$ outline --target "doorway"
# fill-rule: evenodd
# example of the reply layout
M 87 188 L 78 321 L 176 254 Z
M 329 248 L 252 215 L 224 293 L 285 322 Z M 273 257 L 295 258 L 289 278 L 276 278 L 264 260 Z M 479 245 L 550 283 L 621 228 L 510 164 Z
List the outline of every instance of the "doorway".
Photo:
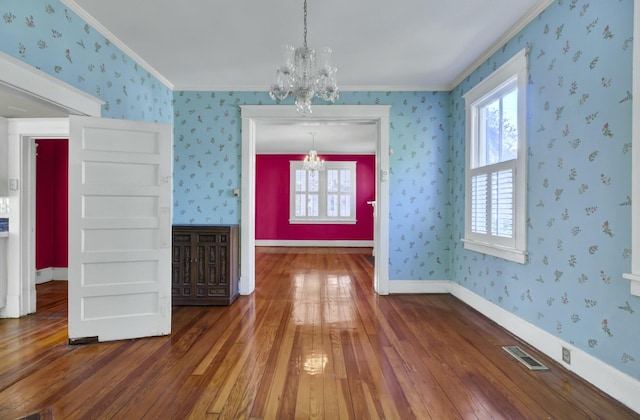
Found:
M 36 173 L 35 181 L 30 182 L 35 188 L 36 201 L 35 206 L 35 237 L 36 253 L 35 257 L 36 271 L 36 285 L 55 280 L 68 280 L 68 139 L 36 139 L 36 155 L 35 159 Z
M 61 81 L 45 74 L 4 53 L 0 53 L 0 83 L 3 87 L 2 94 L 11 94 L 25 101 L 24 110 L 33 109 L 34 112 L 26 113 L 18 118 L 14 115 L 9 116 L 8 151 L 7 155 L 8 167 L 8 177 L 12 185 L 9 191 L 10 208 L 9 213 L 10 220 L 9 231 L 11 239 L 7 245 L 7 261 L 8 291 L 6 305 L 0 312 L 0 317 L 19 317 L 35 311 L 35 239 L 28 221 L 33 219 L 35 197 L 29 197 L 34 192 L 20 184 L 24 181 L 33 178 L 36 169 L 29 158 L 35 154 L 34 138 L 69 138 L 69 124 L 67 116 L 71 114 L 79 115 L 100 116 L 104 102 Z
M 241 209 L 241 268 L 239 289 L 241 294 L 247 295 L 252 293 L 255 287 L 255 185 L 256 139 L 261 126 L 272 125 L 276 122 L 287 124 L 306 123 L 310 121 L 323 123 L 357 121 L 370 123 L 376 126 L 376 200 L 374 223 L 374 247 L 376 255 L 374 273 L 374 289 L 378 294 L 385 295 L 389 293 L 388 241 L 389 237 L 389 184 L 389 106 L 383 105 L 336 105 L 314 106 L 312 117 L 299 117 L 294 106 L 272 105 L 241 105 L 242 129 L 242 172 Z

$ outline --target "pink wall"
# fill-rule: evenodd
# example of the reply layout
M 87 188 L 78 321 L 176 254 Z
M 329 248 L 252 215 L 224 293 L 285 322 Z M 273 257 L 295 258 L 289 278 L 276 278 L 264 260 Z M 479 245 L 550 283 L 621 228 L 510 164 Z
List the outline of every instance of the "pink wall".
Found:
M 256 155 L 256 240 L 373 240 L 373 210 L 367 202 L 375 199 L 375 155 L 325 155 L 320 156 L 326 161 L 356 161 L 356 176 L 357 180 L 356 197 L 356 224 L 344 224 L 334 225 L 320 224 L 316 225 L 296 224 L 289 224 L 289 160 L 303 160 L 302 155 Z
M 36 270 L 52 267 L 60 268 L 67 267 L 68 261 L 68 140 L 50 140 L 42 139 L 36 141 L 37 146 L 36 179 Z

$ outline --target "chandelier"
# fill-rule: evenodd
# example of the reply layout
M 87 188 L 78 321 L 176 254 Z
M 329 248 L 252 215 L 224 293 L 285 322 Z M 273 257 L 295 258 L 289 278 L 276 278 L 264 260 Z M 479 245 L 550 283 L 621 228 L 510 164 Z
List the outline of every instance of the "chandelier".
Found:
M 304 116 L 311 113 L 311 102 L 315 96 L 332 103 L 340 97 L 336 79 L 336 68 L 331 66 L 330 59 L 332 50 L 326 47 L 321 50 L 317 59 L 316 52 L 307 46 L 307 0 L 304 0 L 304 42 L 303 47 L 294 48 L 291 44 L 283 46 L 283 64 L 277 68 L 275 80 L 271 86 L 269 94 L 272 99 L 277 102 L 285 99 L 290 95 L 295 97 L 295 103 L 298 114 Z
M 312 137 L 312 147 L 308 154 L 305 157 L 303 163 L 303 169 L 310 170 L 321 171 L 325 169 L 324 165 L 324 161 L 319 158 L 315 149 L 315 137 L 316 133 L 314 132 L 309 133 Z

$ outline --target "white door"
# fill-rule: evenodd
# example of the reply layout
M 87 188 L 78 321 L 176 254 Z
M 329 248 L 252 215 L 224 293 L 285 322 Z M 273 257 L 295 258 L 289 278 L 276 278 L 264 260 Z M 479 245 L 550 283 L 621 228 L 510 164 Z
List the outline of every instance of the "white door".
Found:
M 69 306 L 68 325 L 70 343 L 95 340 L 104 341 L 169 334 L 171 329 L 171 201 L 172 129 L 170 125 L 88 117 L 70 116 L 69 157 Z

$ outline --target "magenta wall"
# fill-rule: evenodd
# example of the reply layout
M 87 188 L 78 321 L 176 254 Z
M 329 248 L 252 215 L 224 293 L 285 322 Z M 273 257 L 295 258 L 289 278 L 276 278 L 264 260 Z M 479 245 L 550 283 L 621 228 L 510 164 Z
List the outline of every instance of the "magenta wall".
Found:
M 68 149 L 68 140 L 41 139 L 36 141 L 37 146 L 36 177 L 36 270 L 52 267 L 61 268 L 68 266 Z
M 256 155 L 256 240 L 373 240 L 373 209 L 366 203 L 375 199 L 375 155 L 324 155 L 320 156 L 326 161 L 356 161 L 356 176 L 357 180 L 356 197 L 356 224 L 342 224 L 336 225 L 320 224 L 316 225 L 296 224 L 289 224 L 289 160 L 303 160 L 302 155 Z

